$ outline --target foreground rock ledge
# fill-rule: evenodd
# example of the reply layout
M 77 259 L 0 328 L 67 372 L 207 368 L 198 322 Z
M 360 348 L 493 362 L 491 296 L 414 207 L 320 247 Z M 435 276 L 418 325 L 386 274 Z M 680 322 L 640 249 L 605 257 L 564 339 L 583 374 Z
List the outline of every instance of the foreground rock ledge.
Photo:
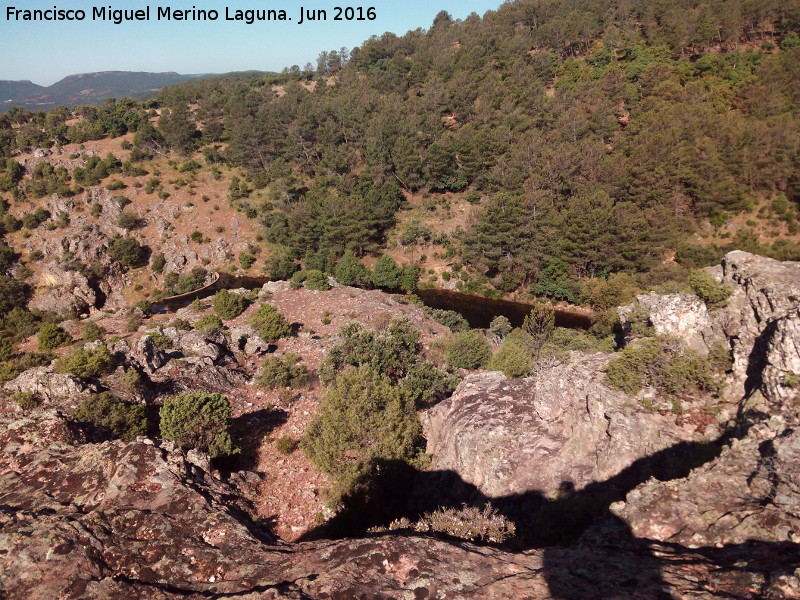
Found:
M 743 546 L 706 553 L 688 551 L 675 547 L 652 548 L 636 543 L 616 548 L 606 536 L 606 547 L 583 546 L 516 553 L 420 537 L 392 536 L 290 545 L 282 544 L 248 516 L 247 507 L 226 484 L 215 479 L 183 453 L 145 441 L 80 445 L 69 423 L 55 413 L 44 413 L 39 418 L 14 421 L 0 436 L 0 595 L 9 600 L 227 598 L 252 599 L 297 598 L 393 598 L 414 600 L 430 598 L 569 598 L 665 598 L 663 589 L 671 589 L 675 598 L 788 598 L 799 589 L 787 548 L 779 544 L 761 544 L 757 550 Z

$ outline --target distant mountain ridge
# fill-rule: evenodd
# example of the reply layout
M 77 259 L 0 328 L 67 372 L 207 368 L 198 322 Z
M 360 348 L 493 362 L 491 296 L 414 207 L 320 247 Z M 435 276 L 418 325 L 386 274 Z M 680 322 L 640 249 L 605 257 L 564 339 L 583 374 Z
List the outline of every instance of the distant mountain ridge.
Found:
M 29 81 L 18 81 L 0 80 L 0 112 L 4 112 L 13 106 L 21 106 L 30 110 L 48 110 L 59 105 L 71 106 L 83 104 L 101 104 L 108 98 L 120 98 L 125 97 L 140 99 L 164 87 L 210 76 L 209 74 L 185 75 L 173 72 L 155 73 L 145 72 L 107 71 L 70 75 L 48 87 L 40 86 Z

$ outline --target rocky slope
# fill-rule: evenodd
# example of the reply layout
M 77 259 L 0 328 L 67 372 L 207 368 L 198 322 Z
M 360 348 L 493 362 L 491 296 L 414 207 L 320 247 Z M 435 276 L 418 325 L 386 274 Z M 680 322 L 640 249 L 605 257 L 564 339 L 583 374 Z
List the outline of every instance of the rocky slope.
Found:
M 469 375 L 450 398 L 422 414 L 432 465 L 405 484 L 432 505 L 459 506 L 462 501 L 490 502 L 516 523 L 520 536 L 505 547 L 487 548 L 458 541 L 395 533 L 354 539 L 286 544 L 274 534 L 274 504 L 258 505 L 273 491 L 293 485 L 311 493 L 311 498 L 291 497 L 321 511 L 322 501 L 314 495 L 323 482 L 298 476 L 306 467 L 298 455 L 262 461 L 274 415 L 285 410 L 285 430 L 299 436 L 318 405 L 317 384 L 288 401 L 253 391 L 248 375 L 263 353 L 274 351 L 248 328 L 245 315 L 227 323 L 227 336 L 181 331 L 164 320 L 153 334 L 136 333 L 111 345 L 119 366 L 108 385 L 129 369 L 141 373 L 154 396 L 138 397 L 152 405 L 162 395 L 197 385 L 229 394 L 240 428 L 251 430 L 254 466 L 232 473 L 216 472 L 204 456 L 143 437 L 131 442 L 98 442 L 64 414 L 93 389 L 88 382 L 41 367 L 27 371 L 6 385 L 6 392 L 34 391 L 44 403 L 24 416 L 5 397 L 0 404 L 0 591 L 9 599 L 36 598 L 471 598 L 800 598 L 800 442 L 796 391 L 800 266 L 734 252 L 714 273 L 734 289 L 726 308 L 711 310 L 691 295 L 641 296 L 633 308 L 661 333 L 682 337 L 700 352 L 721 340 L 731 348 L 736 361 L 726 396 L 711 406 L 703 396 L 686 402 L 683 413 L 647 409 L 645 399 L 659 408 L 653 389 L 629 396 L 604 383 L 609 356 L 575 353 L 533 378 L 509 381 L 496 372 Z M 315 330 L 279 344 L 278 353 L 298 352 L 314 370 L 342 324 L 353 318 L 372 324 L 403 313 L 421 329 L 426 348 L 446 331 L 418 310 L 381 293 L 341 288 L 318 293 L 273 283 L 264 290 L 291 321 L 313 324 Z M 570 546 L 540 546 L 545 540 L 565 540 L 565 531 L 581 537 Z M 200 315 L 185 309 L 178 316 L 195 321 Z

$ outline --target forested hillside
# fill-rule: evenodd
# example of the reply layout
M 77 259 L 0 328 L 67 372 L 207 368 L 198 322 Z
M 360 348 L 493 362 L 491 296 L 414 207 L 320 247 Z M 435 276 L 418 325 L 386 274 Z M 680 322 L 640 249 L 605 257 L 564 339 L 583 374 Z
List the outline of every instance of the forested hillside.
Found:
M 423 285 L 455 280 L 459 289 L 493 295 L 524 292 L 599 305 L 609 302 L 608 276 L 615 287 L 682 286 L 688 269 L 717 261 L 724 250 L 735 248 L 800 260 L 797 238 L 800 189 L 800 2 L 742 0 L 693 2 L 601 0 L 576 2 L 548 0 L 508 2 L 494 12 L 457 21 L 440 12 L 430 28 L 372 38 L 358 48 L 322 53 L 316 70 L 286 69 L 283 75 L 240 81 L 222 78 L 179 85 L 142 104 L 126 100 L 46 114 L 15 110 L 0 118 L 0 145 L 5 166 L 0 188 L 17 199 L 50 193 L 70 194 L 87 183 L 69 172 L 39 172 L 23 183 L 13 155 L 22 149 L 136 133 L 130 166 L 169 154 L 191 156 L 215 173 L 232 169 L 229 200 L 264 226 L 268 270 L 282 276 L 287 256 L 309 268 L 331 271 L 348 249 L 369 264 L 382 253 L 420 266 Z

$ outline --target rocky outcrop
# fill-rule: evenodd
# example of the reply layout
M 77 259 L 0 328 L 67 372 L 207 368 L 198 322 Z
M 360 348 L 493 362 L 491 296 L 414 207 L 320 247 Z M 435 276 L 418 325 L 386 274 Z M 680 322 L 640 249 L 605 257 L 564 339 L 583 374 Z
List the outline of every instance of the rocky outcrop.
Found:
M 6 383 L 4 389 L 9 393 L 21 392 L 34 394 L 38 399 L 56 407 L 64 408 L 98 391 L 97 387 L 93 384 L 69 374 L 54 373 L 50 367 L 36 367 L 25 371 L 16 378 Z
M 288 545 L 278 543 L 263 526 L 249 517 L 247 504 L 236 500 L 231 489 L 184 453 L 145 441 L 76 445 L 80 441 L 60 415 L 49 413 L 37 421 L 26 419 L 13 423 L 0 436 L 0 595 L 9 600 L 85 600 L 115 598 L 158 600 L 216 598 L 253 600 L 315 598 L 376 598 L 418 600 L 427 598 L 524 599 L 588 598 L 603 599 L 660 599 L 668 588 L 676 598 L 786 598 L 800 587 L 782 547 L 762 546 L 755 556 L 739 548 L 719 556 L 682 552 L 654 553 L 643 548 L 576 547 L 547 549 L 515 554 L 492 548 L 444 542 L 433 538 L 392 536 Z
M 497 497 L 536 491 L 550 497 L 566 484 L 579 489 L 593 481 L 603 481 L 616 475 L 637 460 L 683 441 L 696 439 L 695 433 L 676 426 L 673 419 L 642 409 L 636 399 L 605 385 L 603 375 L 610 356 L 573 353 L 568 362 L 545 371 L 535 378 L 508 380 L 501 372 L 471 375 L 462 382 L 451 397 L 425 413 L 422 419 L 433 469 L 455 471 L 463 480 L 474 485 L 486 496 Z
M 649 294 L 638 295 L 634 304 L 618 308 L 618 312 L 623 330 L 627 337 L 631 336 L 632 319 L 639 311 L 646 315 L 656 334 L 678 337 L 683 340 L 687 347 L 699 352 L 705 354 L 714 343 L 722 340 L 722 336 L 714 328 L 706 306 L 698 297 L 692 294 L 680 294 L 660 295 L 653 292 Z
M 668 482 L 652 480 L 630 492 L 625 501 L 613 504 L 610 509 L 628 524 L 636 537 L 681 544 L 691 548 L 707 546 L 720 547 L 730 544 L 741 544 L 751 540 L 800 543 L 800 430 L 785 430 L 785 422 L 778 417 L 767 422 L 754 426 L 744 439 L 734 441 L 723 450 L 719 458 L 693 471 L 687 478 Z
M 745 394 L 760 389 L 776 410 L 785 405 L 782 401 L 794 393 L 784 385 L 786 376 L 799 373 L 793 369 L 800 368 L 798 325 L 798 309 L 800 305 L 800 263 L 779 261 L 735 250 L 724 257 L 719 278 L 733 288 L 734 292 L 725 308 L 714 312 L 713 318 L 730 342 L 733 352 L 735 381 Z

